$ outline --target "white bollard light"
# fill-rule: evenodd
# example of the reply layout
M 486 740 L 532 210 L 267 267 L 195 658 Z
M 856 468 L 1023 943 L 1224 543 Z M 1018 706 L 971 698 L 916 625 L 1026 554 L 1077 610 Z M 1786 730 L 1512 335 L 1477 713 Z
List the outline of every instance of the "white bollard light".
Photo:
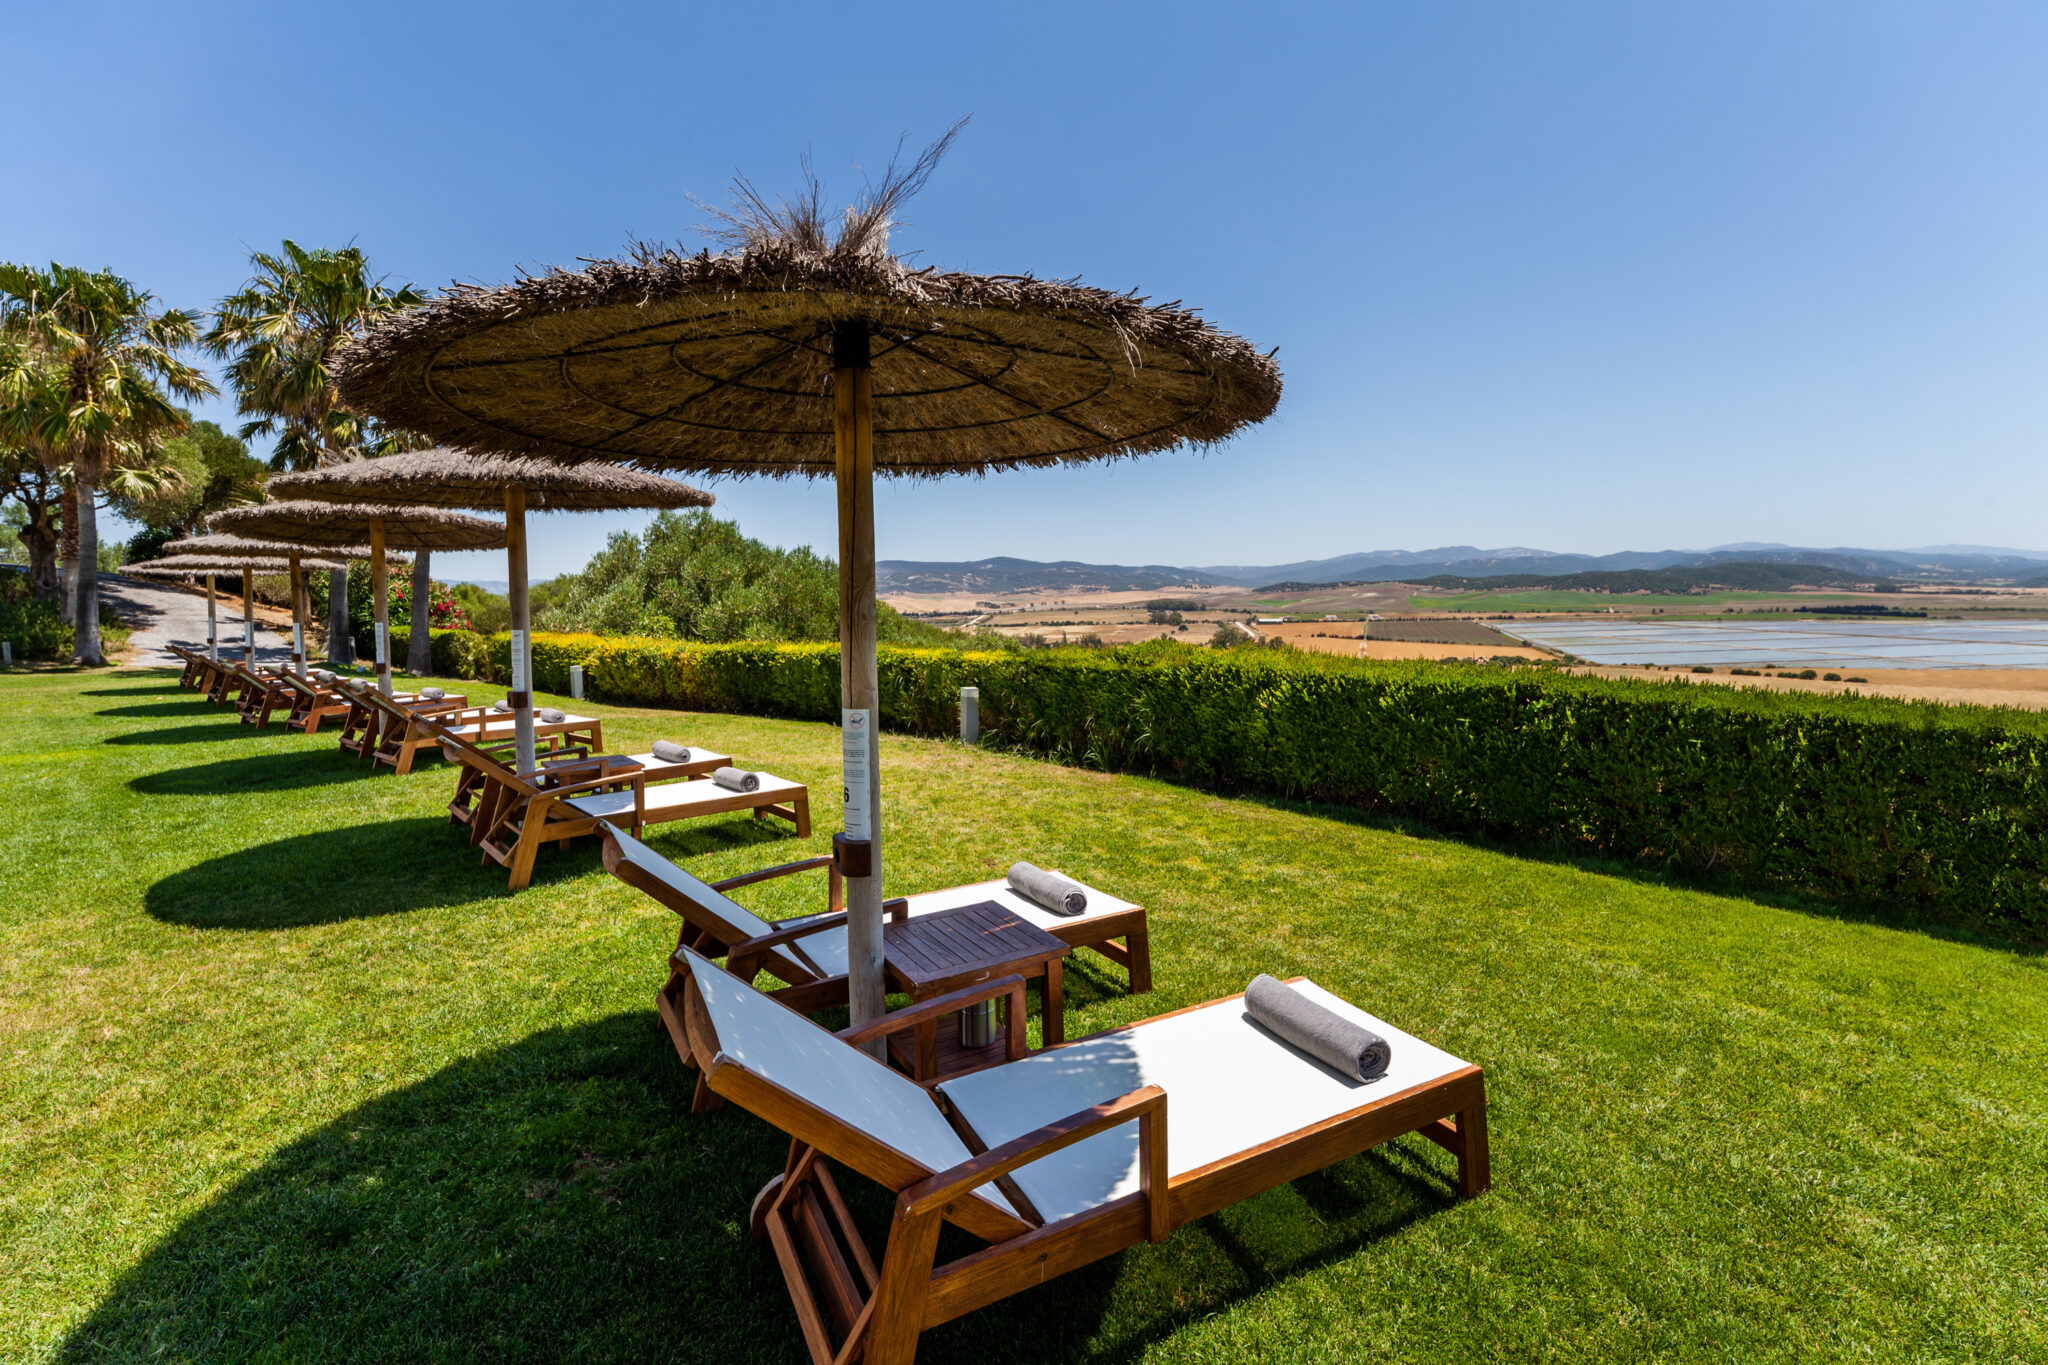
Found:
M 979 729 L 979 696 L 977 687 L 963 687 L 960 692 L 960 737 L 963 742 L 970 744 L 978 743 Z
M 580 700 L 584 698 L 584 667 L 580 665 L 571 665 L 569 669 L 569 691 L 571 699 Z
M 0 641 L 0 666 L 12 668 L 12 652 L 11 641 Z

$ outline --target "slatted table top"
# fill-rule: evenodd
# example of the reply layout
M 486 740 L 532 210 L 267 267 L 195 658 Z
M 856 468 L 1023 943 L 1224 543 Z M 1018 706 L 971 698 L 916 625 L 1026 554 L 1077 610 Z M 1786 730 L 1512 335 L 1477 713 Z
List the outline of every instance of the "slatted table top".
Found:
M 990 900 L 883 925 L 885 963 L 894 986 L 920 998 L 959 988 L 1063 957 L 1072 950 L 1064 942 Z

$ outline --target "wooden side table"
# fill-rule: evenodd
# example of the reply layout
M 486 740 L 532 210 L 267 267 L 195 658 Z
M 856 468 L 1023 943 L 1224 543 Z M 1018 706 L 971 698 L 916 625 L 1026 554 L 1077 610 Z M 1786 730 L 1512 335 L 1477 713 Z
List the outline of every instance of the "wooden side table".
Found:
M 1042 1042 L 1047 1047 L 1064 1041 L 1062 968 L 1070 946 L 996 903 L 987 901 L 884 924 L 883 932 L 885 968 L 890 985 L 920 1001 L 1002 976 L 1042 977 Z M 910 1056 L 899 1034 L 891 1047 L 916 1080 L 926 1081 L 995 1063 L 1007 1055 L 1001 1039 L 984 1048 L 969 1049 L 960 1043 L 952 1015 L 943 1034 L 938 1020 L 927 1020 L 914 1027 Z

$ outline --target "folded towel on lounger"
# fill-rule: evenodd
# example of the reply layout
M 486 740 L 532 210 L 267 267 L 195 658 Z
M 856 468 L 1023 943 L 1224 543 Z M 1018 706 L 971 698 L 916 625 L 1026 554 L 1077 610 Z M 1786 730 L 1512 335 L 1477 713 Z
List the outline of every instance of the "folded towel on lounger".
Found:
M 1253 980 L 1243 997 L 1247 1014 L 1257 1023 L 1346 1076 L 1362 1080 L 1375 1080 L 1385 1072 L 1392 1056 L 1390 1046 L 1384 1038 L 1318 1004 L 1269 975 L 1262 974 Z
M 683 763 L 691 761 L 692 752 L 690 748 L 670 740 L 663 739 L 655 741 L 651 747 L 651 751 L 654 757 L 664 762 Z
M 494 703 L 491 709 L 496 712 L 502 712 L 509 713 L 512 709 L 508 699 L 501 699 Z
M 1013 891 L 1052 913 L 1064 916 L 1076 916 L 1084 913 L 1087 906 L 1086 892 L 1078 883 L 1057 873 L 1046 871 L 1026 862 L 1017 862 L 1008 871 L 1007 883 Z
M 712 774 L 714 783 L 731 790 L 749 793 L 759 791 L 760 779 L 756 772 L 729 767 L 721 767 Z
M 418 695 L 424 700 L 439 700 L 446 696 L 445 689 L 430 686 L 419 689 Z
M 566 713 L 556 708 L 540 708 L 537 713 L 539 720 L 544 723 L 553 724 L 563 722 L 566 718 Z

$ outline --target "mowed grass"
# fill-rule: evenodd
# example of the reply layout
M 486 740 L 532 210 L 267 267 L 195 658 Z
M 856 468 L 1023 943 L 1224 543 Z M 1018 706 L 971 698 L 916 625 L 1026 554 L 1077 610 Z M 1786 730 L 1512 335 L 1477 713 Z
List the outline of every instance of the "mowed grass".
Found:
M 2040 957 L 1513 856 L 1344 818 L 917 739 L 883 739 L 890 892 L 991 877 L 1019 856 L 1062 867 L 1150 906 L 1159 987 L 1134 998 L 1101 960 L 1070 969 L 1069 1036 L 1240 990 L 1254 972 L 1302 973 L 1488 1069 L 1495 1189 L 1458 1202 L 1449 1157 L 1417 1138 L 1393 1143 L 926 1335 L 924 1361 L 2048 1360 L 2048 976 Z M 674 920 L 602 872 L 594 846 L 543 853 L 536 886 L 513 898 L 445 822 L 446 769 L 373 777 L 322 737 L 253 731 L 151 671 L 0 678 L 0 886 L 0 1358 L 9 1361 L 801 1361 L 800 1337 L 772 1258 L 745 1232 L 749 1197 L 784 1161 L 781 1137 L 741 1111 L 689 1118 L 690 1078 L 652 1022 Z M 815 724 L 599 709 L 615 751 L 671 735 L 813 783 L 817 834 L 805 842 L 740 816 L 656 832 L 655 845 L 713 877 L 825 850 L 836 820 L 836 731 Z M 824 885 L 813 873 L 741 895 L 770 916 L 816 908 Z M 879 1234 L 887 1202 L 849 1176 L 859 1213 Z

